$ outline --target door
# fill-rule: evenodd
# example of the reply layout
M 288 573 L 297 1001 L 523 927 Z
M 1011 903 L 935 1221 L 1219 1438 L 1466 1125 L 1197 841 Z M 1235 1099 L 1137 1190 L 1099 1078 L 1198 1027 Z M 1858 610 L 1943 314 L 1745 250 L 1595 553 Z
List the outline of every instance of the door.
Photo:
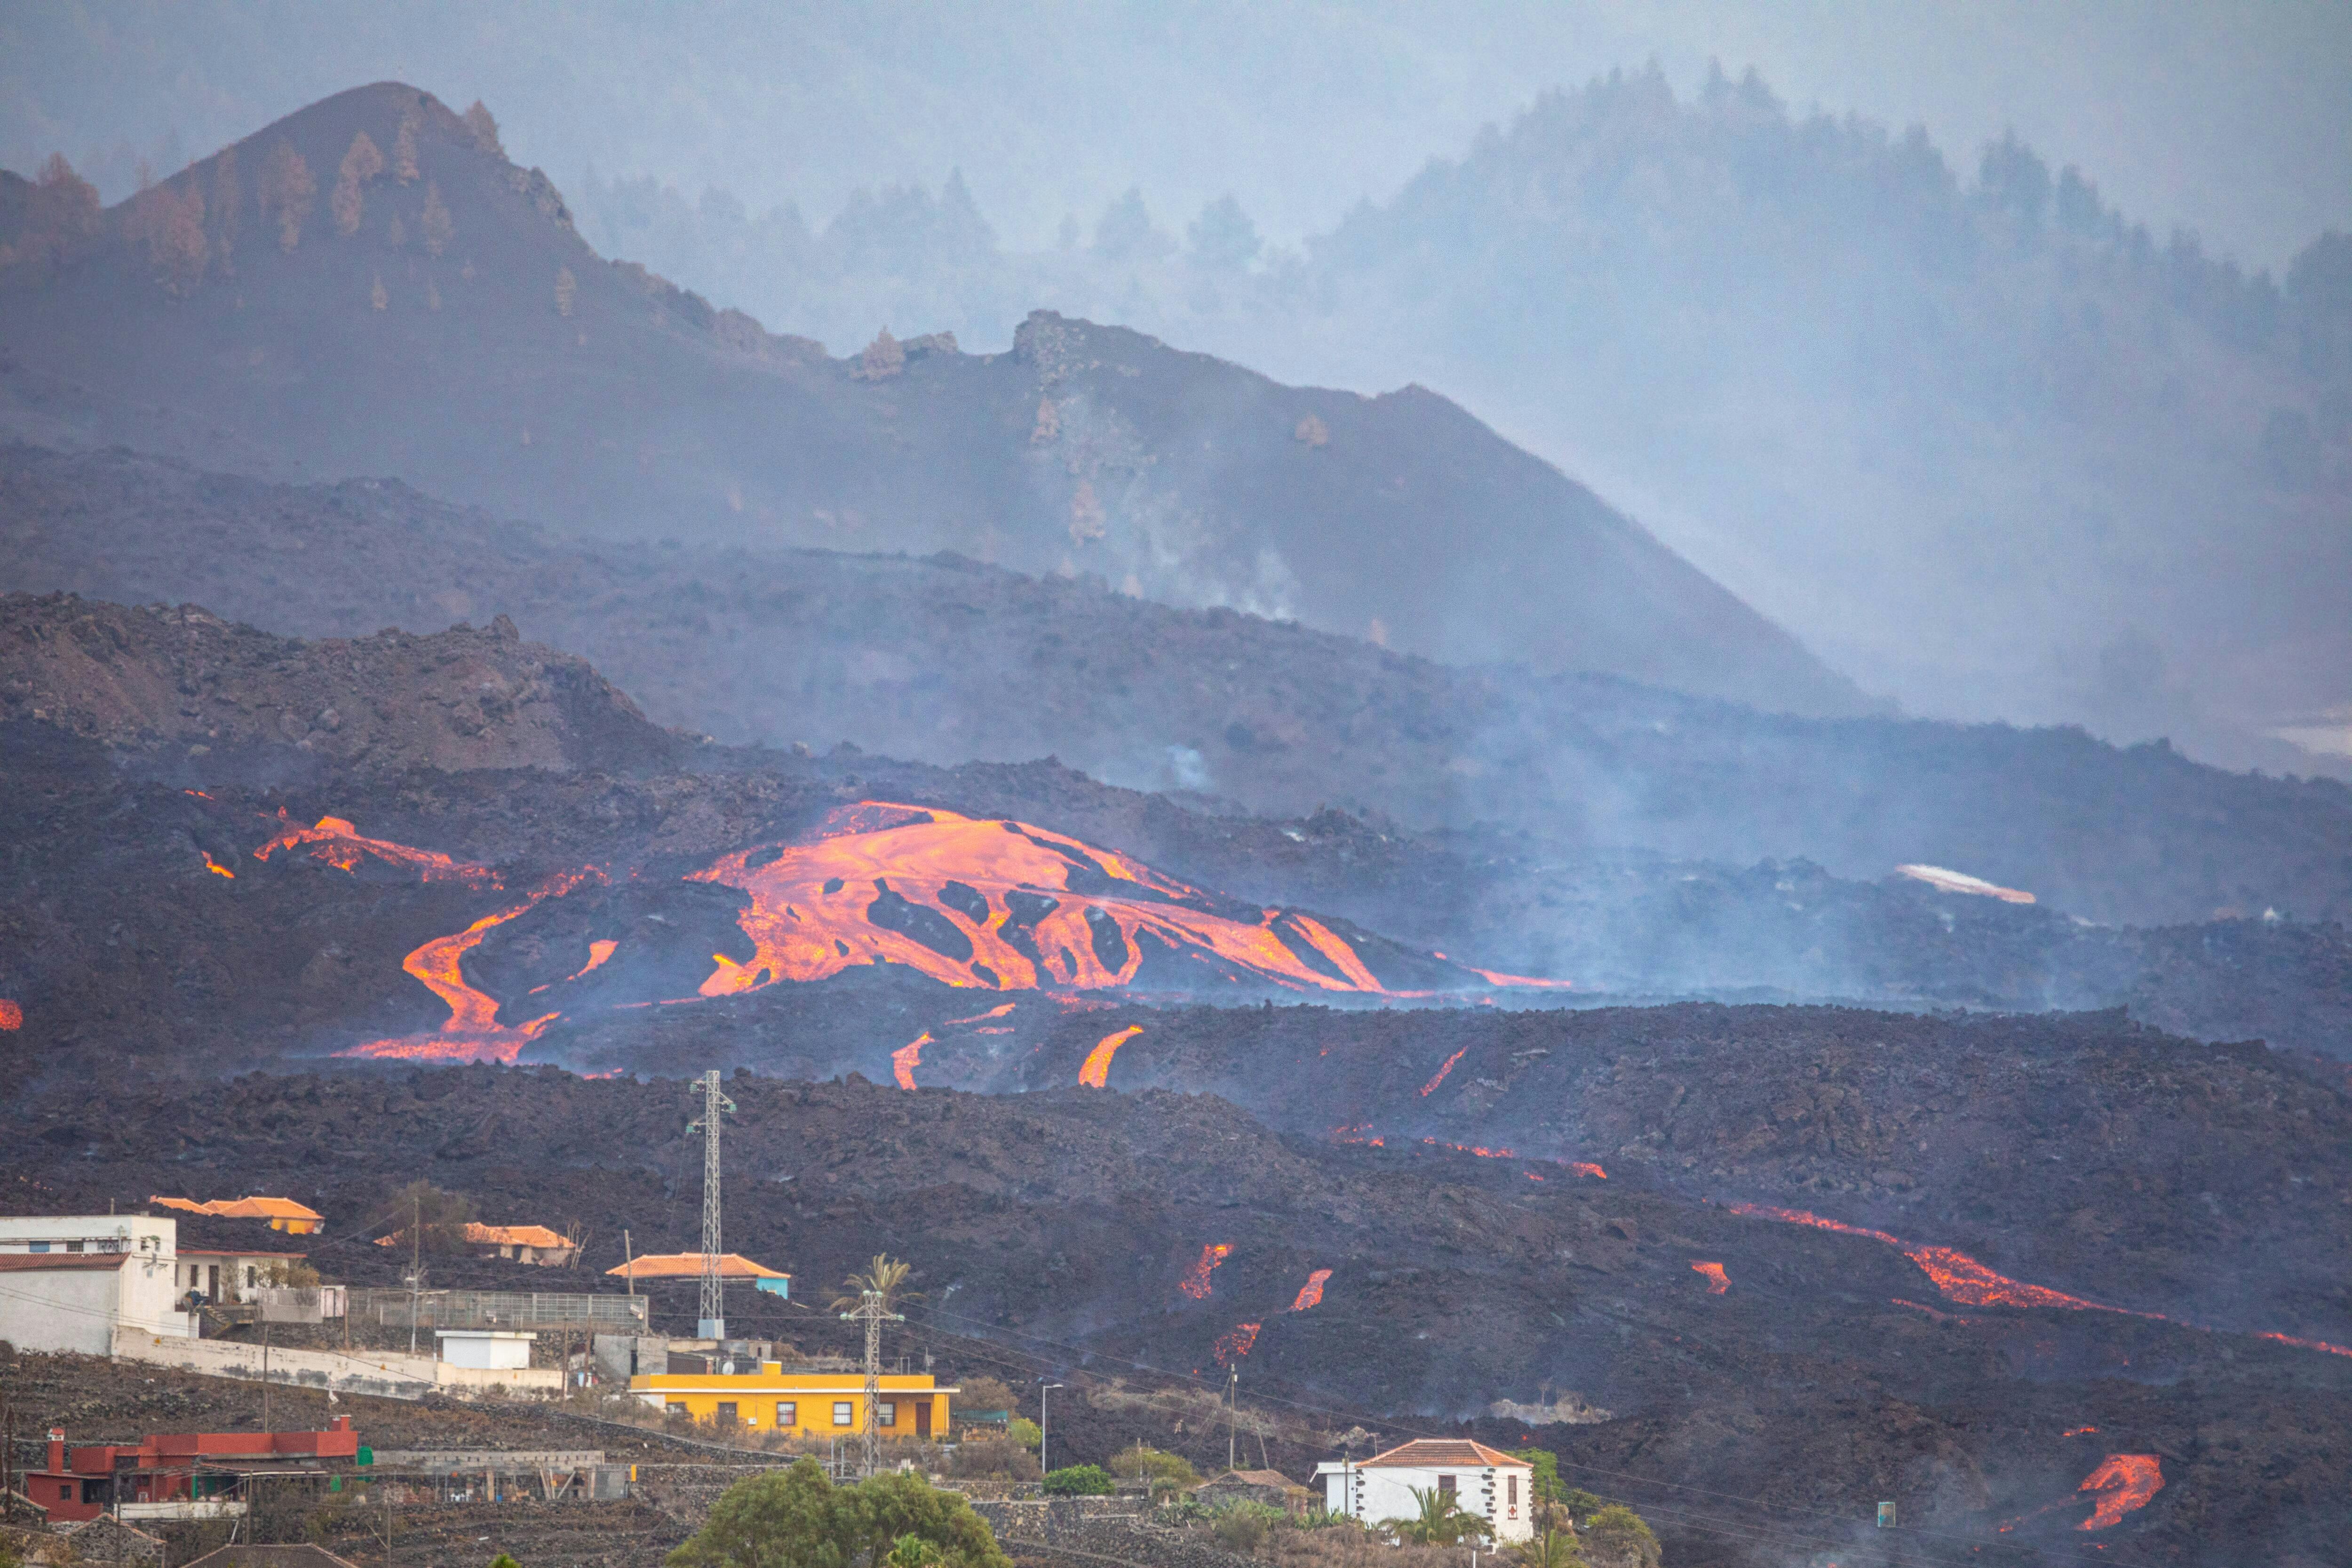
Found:
M 932 1426 L 932 1402 L 926 1399 L 916 1402 L 914 1405 L 915 1434 L 919 1439 L 930 1437 Z

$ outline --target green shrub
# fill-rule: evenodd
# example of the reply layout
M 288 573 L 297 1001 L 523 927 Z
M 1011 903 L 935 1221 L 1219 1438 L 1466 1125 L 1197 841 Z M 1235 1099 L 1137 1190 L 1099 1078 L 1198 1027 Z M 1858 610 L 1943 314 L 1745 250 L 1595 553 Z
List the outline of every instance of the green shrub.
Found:
M 1043 1489 L 1048 1495 L 1062 1496 L 1109 1495 L 1116 1490 L 1115 1479 L 1099 1466 L 1088 1464 L 1063 1468 L 1048 1472 L 1043 1479 Z
M 934 1489 L 920 1476 L 893 1472 L 850 1486 L 835 1487 L 815 1461 L 804 1458 L 788 1469 L 771 1471 L 736 1483 L 717 1501 L 702 1529 L 667 1556 L 667 1568 L 842 1568 L 861 1558 L 869 1563 L 923 1568 L 1012 1568 L 986 1525 L 959 1494 Z
M 1011 1440 L 1024 1447 L 1034 1451 L 1042 1447 L 1043 1433 L 1040 1426 L 1023 1417 L 1014 1416 L 1008 1424 L 1007 1434 Z
M 1164 1489 L 1188 1489 L 1199 1484 L 1201 1478 L 1190 1462 L 1179 1456 L 1137 1443 L 1113 1457 L 1109 1468 L 1113 1474 L 1124 1479 L 1149 1479 L 1155 1493 Z
M 1247 1555 L 1254 1553 L 1287 1517 L 1281 1510 L 1247 1500 L 1240 1500 L 1218 1510 L 1212 1526 L 1213 1534 L 1222 1546 L 1239 1554 Z

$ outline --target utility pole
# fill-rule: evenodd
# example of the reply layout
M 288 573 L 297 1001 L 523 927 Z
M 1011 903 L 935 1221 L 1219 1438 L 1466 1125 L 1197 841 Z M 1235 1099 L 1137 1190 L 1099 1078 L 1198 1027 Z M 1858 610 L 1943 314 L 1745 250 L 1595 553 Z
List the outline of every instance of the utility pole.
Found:
M 867 1289 L 861 1292 L 857 1309 L 840 1314 L 844 1321 L 861 1321 L 865 1327 L 865 1385 L 861 1477 L 872 1477 L 879 1468 L 878 1415 L 880 1331 L 883 1321 L 904 1321 L 903 1315 L 885 1311 L 885 1298 L 880 1291 Z
M 413 1216 L 410 1230 L 412 1240 L 412 1268 L 407 1281 L 411 1288 L 411 1342 L 409 1353 L 415 1357 L 417 1348 L 417 1317 L 421 1259 L 421 1193 L 413 1195 Z
M 1049 1429 L 1047 1420 L 1049 1415 L 1048 1395 L 1051 1390 L 1066 1386 L 1057 1383 L 1046 1382 L 1041 1378 L 1040 1403 L 1040 1456 L 1041 1470 L 1045 1469 Z
M 1237 1391 L 1238 1367 L 1235 1363 L 1229 1365 L 1229 1434 L 1228 1473 L 1236 1469 Z
M 262 1430 L 266 1433 L 271 1430 L 269 1415 L 269 1371 L 270 1323 L 265 1310 L 262 1315 Z
M 705 1156 L 700 1303 L 697 1337 L 717 1341 L 725 1339 L 722 1285 L 719 1269 L 721 1244 L 720 1194 L 721 1191 L 720 1136 L 721 1112 L 733 1112 L 737 1107 L 720 1091 L 719 1069 L 709 1069 L 697 1083 L 704 1101 L 702 1116 L 689 1124 L 688 1131 L 701 1130 L 705 1137 Z

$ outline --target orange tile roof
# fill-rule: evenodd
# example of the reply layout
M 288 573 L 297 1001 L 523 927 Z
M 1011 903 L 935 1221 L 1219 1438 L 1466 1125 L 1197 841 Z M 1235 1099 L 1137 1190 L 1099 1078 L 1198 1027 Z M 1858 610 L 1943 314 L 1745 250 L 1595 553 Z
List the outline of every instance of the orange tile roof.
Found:
M 187 1212 L 226 1217 L 279 1218 L 318 1220 L 323 1215 L 290 1198 L 258 1196 L 197 1202 L 189 1199 L 153 1195 L 149 1201 L 153 1204 Z
M 607 1274 L 638 1279 L 688 1278 L 698 1278 L 702 1271 L 704 1255 L 699 1253 L 668 1255 L 640 1255 L 631 1263 L 606 1270 Z M 725 1253 L 719 1258 L 719 1276 L 724 1279 L 790 1279 L 790 1275 L 760 1265 L 734 1253 Z
M 1360 1468 L 1390 1467 L 1477 1468 L 1505 1467 L 1533 1468 L 1530 1463 L 1472 1440 L 1417 1439 L 1365 1460 Z
M 543 1226 L 532 1225 L 497 1226 L 470 1223 L 466 1227 L 466 1238 L 468 1243 L 503 1245 L 553 1248 L 571 1245 L 564 1237 Z

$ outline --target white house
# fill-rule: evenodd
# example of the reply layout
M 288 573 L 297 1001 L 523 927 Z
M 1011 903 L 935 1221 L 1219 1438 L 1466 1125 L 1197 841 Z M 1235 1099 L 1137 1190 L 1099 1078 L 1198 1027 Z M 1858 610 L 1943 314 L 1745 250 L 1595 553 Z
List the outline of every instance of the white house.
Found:
M 26 1351 L 111 1354 L 115 1329 L 125 1326 L 164 1337 L 186 1337 L 192 1332 L 188 1315 L 178 1309 L 176 1221 L 142 1215 L 0 1216 L 0 1338 Z
M 1318 1465 L 1315 1478 L 1325 1489 L 1327 1508 L 1370 1525 L 1418 1517 L 1422 1510 L 1414 1490 L 1454 1496 L 1462 1510 L 1487 1521 L 1498 1544 L 1529 1541 L 1533 1535 L 1532 1465 L 1470 1440 L 1420 1439 L 1360 1461 L 1328 1461 Z

